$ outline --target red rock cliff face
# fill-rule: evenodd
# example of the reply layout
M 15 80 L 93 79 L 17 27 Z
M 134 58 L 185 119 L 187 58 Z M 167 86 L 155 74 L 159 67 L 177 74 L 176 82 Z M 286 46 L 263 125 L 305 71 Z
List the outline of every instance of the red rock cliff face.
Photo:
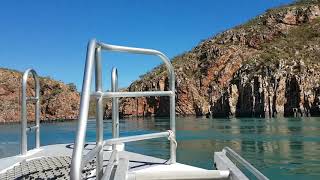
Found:
M 64 84 L 64 83 L 45 78 L 40 78 L 40 86 L 41 84 L 40 93 L 41 97 L 40 101 L 41 105 L 41 120 L 46 121 L 46 120 L 69 119 L 75 119 L 78 117 L 80 97 L 78 92 L 72 87 Z M 22 73 L 14 71 L 5 69 L 0 69 L 0 122 L 16 122 L 20 121 L 20 109 L 21 83 Z M 27 107 L 28 113 L 28 121 L 34 121 L 34 106 L 32 103 L 28 103 Z M 34 83 L 32 78 L 29 78 L 28 84 L 27 95 L 30 96 L 34 96 Z
M 319 1 L 311 1 L 307 3 L 300 3 L 277 9 L 273 9 L 243 25 L 234 28 L 202 42 L 192 50 L 173 59 L 176 76 L 176 114 L 181 115 L 210 115 L 217 117 L 244 116 L 249 117 L 294 116 L 314 116 L 319 115 L 320 87 L 319 89 L 320 67 L 318 59 L 320 55 L 320 10 Z M 148 97 L 144 98 L 123 98 L 120 109 L 123 116 L 167 116 L 169 112 L 169 102 L 167 97 Z M 139 91 L 164 90 L 168 89 L 168 79 L 164 67 L 160 66 L 153 70 L 142 78 L 129 86 L 128 91 Z

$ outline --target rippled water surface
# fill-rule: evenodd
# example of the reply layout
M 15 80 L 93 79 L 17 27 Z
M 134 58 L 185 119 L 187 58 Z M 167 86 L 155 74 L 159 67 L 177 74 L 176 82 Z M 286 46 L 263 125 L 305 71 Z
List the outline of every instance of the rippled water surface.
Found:
M 213 168 L 213 157 L 214 151 L 220 151 L 223 147 L 228 146 L 240 154 L 271 179 L 282 179 L 286 178 L 297 179 L 320 179 L 320 118 L 299 118 L 265 119 L 248 118 L 238 119 L 212 119 L 192 118 L 177 118 L 177 136 L 178 144 L 177 157 L 178 161 L 184 163 L 209 169 Z M 70 122 L 41 123 L 41 145 L 60 143 L 73 143 L 74 136 L 77 124 L 75 120 Z M 121 136 L 141 134 L 162 131 L 169 128 L 169 123 L 168 119 L 155 118 L 157 119 L 132 119 L 122 120 L 120 124 L 121 132 Z M 0 158 L 17 154 L 19 147 L 19 130 L 20 126 L 16 124 L 9 125 L 0 125 Z M 132 151 L 163 158 L 169 158 L 169 143 L 165 138 L 159 139 L 135 142 L 127 144 L 126 149 Z M 87 141 L 95 141 L 95 120 L 88 121 Z M 111 121 L 107 120 L 104 124 L 105 128 L 105 138 L 111 137 Z M 29 135 L 29 148 L 34 146 L 34 136 Z

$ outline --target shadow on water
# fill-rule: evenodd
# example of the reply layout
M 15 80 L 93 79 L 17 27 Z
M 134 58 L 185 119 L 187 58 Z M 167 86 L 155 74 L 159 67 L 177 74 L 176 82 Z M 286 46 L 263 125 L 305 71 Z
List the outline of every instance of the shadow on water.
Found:
M 230 147 L 240 154 L 265 174 L 271 179 L 282 179 L 286 178 L 299 179 L 320 179 L 320 118 L 293 118 L 271 119 L 251 118 L 229 119 L 210 119 L 202 118 L 186 117 L 184 118 L 177 118 L 177 136 L 178 144 L 177 157 L 179 162 L 211 169 L 213 168 L 213 155 L 215 151 L 219 151 L 226 146 Z M 165 118 L 133 118 L 120 121 L 121 136 L 127 136 L 154 132 L 163 131 L 169 128 L 169 120 Z M 60 143 L 73 143 L 76 127 L 76 121 L 67 122 L 47 123 L 41 124 L 41 145 Z M 169 158 L 169 143 L 166 138 L 151 140 L 127 143 L 126 150 L 154 156 L 166 159 Z M 0 125 L 0 158 L 18 154 L 19 148 L 19 130 L 20 126 L 16 124 Z M 95 141 L 95 121 L 91 119 L 88 123 L 88 128 L 86 141 Z M 105 130 L 104 135 L 105 138 L 111 138 L 111 121 L 107 119 L 104 123 Z M 34 140 L 33 136 L 28 136 L 29 148 L 34 147 Z

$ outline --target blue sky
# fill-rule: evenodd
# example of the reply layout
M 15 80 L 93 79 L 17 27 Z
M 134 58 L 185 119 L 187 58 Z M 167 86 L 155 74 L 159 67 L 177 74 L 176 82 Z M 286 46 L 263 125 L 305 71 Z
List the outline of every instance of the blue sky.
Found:
M 108 43 L 122 45 L 157 49 L 167 54 L 170 58 L 189 50 L 202 40 L 222 31 L 243 23 L 268 9 L 292 2 L 292 0 L 223 0 L 219 1 L 211 0 L 143 0 L 85 1 L 68 1 L 62 0 L 46 1 L 9 0 L 0 2 L 0 67 L 4 67 L 22 71 L 30 67 L 36 69 L 41 76 L 48 76 L 66 83 L 74 82 L 80 90 L 81 88 L 87 41 L 92 38 Z M 104 89 L 109 88 L 111 67 L 118 66 L 119 76 L 119 83 L 121 87 L 127 86 L 141 75 L 160 64 L 160 60 L 154 57 L 138 55 L 132 55 L 116 53 L 103 53 Z

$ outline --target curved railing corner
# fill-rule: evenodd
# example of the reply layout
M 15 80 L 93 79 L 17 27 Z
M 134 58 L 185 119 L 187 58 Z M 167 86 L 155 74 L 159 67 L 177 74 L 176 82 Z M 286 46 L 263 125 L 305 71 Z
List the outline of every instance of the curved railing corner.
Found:
M 36 147 L 34 148 L 38 149 L 40 146 L 40 85 L 38 76 L 35 70 L 34 70 L 30 68 L 25 71 L 22 78 L 22 87 L 21 110 L 21 137 L 20 150 L 20 154 L 25 155 L 27 154 L 27 132 L 30 131 L 35 130 L 35 137 Z M 35 126 L 27 127 L 27 101 L 31 101 L 35 103 Z M 27 82 L 29 74 L 32 74 L 35 84 L 35 97 L 27 97 Z
M 78 126 L 72 158 L 70 174 L 72 180 L 77 180 L 81 179 L 81 170 L 87 163 L 95 157 L 97 157 L 96 168 L 96 175 L 97 179 L 101 179 L 109 173 L 103 173 L 103 145 L 112 145 L 115 153 L 116 145 L 122 143 L 163 137 L 167 137 L 170 141 L 170 163 L 176 163 L 176 151 L 175 128 L 175 76 L 173 67 L 169 59 L 164 54 L 157 50 L 111 45 L 99 42 L 93 39 L 88 43 L 82 90 L 80 105 L 80 109 Z M 112 88 L 111 92 L 103 92 L 102 84 L 101 53 L 102 50 L 139 54 L 154 55 L 158 56 L 164 63 L 168 71 L 169 79 L 169 91 L 163 91 L 131 92 L 118 92 L 117 83 L 117 70 L 114 68 L 111 75 L 112 81 Z M 170 96 L 170 130 L 164 132 L 125 137 L 119 138 L 119 131 L 118 98 L 123 97 L 141 97 L 144 96 Z M 97 104 L 96 115 L 96 129 L 97 133 L 96 138 L 96 146 L 83 157 L 83 153 L 87 123 L 90 97 L 91 95 L 95 96 Z M 103 105 L 102 100 L 107 97 L 112 99 L 113 138 L 103 141 Z M 91 94 L 90 88 L 94 69 L 95 67 L 95 92 Z

